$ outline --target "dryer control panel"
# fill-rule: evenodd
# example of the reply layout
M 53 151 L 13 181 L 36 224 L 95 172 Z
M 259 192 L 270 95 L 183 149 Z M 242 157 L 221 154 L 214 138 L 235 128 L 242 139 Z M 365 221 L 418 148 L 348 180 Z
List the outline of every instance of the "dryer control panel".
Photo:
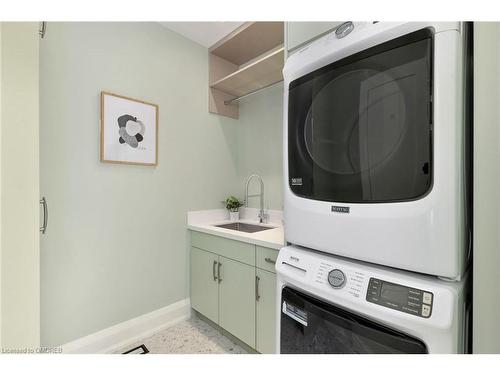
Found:
M 363 298 L 363 288 L 365 288 L 367 279 L 362 271 L 354 269 L 351 267 L 341 266 L 336 263 L 326 259 L 321 259 L 314 280 L 314 282 L 320 287 L 329 290 L 335 290 L 336 295 L 342 294 L 349 298 Z
M 413 288 L 402 285 L 389 282 L 371 277 L 369 283 L 366 298 L 367 301 L 383 306 L 410 314 L 425 318 L 429 318 L 432 313 L 432 308 L 434 296 L 431 292 Z

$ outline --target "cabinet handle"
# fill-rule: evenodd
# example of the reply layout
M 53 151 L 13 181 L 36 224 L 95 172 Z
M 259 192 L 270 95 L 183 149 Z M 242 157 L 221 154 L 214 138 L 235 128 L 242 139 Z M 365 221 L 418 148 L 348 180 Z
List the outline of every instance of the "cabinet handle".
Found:
M 48 222 L 48 210 L 47 201 L 45 197 L 42 197 L 39 202 L 43 207 L 43 223 L 41 228 L 40 226 L 40 232 L 43 234 L 45 234 L 47 228 Z
M 221 272 L 220 274 L 222 264 L 219 261 L 218 266 L 218 281 L 220 284 L 222 280 L 221 276 Z
M 260 277 L 256 276 L 255 281 L 255 295 L 256 301 L 259 301 L 260 297 L 259 292 L 259 287 Z
M 213 280 L 216 281 L 217 281 L 217 277 L 215 271 L 216 266 L 218 262 L 214 260 L 213 265 Z
M 267 263 L 276 264 L 276 261 L 275 261 L 268 257 L 266 257 L 265 260 Z

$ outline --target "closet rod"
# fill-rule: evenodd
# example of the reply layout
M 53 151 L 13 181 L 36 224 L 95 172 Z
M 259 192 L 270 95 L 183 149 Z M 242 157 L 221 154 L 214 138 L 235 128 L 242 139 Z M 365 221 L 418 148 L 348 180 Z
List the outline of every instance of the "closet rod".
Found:
M 224 101 L 224 105 L 228 105 L 235 101 L 240 101 L 238 100 L 243 99 L 252 95 L 260 92 L 264 90 L 279 84 L 280 83 L 284 81 L 282 80 L 275 82 L 258 89 L 254 91 L 248 93 L 244 95 L 237 97 Z

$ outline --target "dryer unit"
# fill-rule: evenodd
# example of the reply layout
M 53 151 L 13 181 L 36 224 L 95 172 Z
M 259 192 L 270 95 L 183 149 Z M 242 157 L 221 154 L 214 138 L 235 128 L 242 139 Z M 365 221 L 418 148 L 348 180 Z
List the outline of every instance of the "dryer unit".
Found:
M 277 353 L 287 354 L 354 353 L 372 354 L 393 353 L 421 354 L 450 353 L 470 353 L 470 307 L 468 303 L 466 278 L 460 282 L 446 282 L 430 276 L 424 276 L 404 271 L 398 271 L 380 266 L 373 266 L 295 247 L 285 247 L 280 251 L 276 265 L 278 278 L 277 293 Z
M 380 23 L 350 24 L 320 39 L 289 57 L 284 68 L 285 87 L 284 112 L 284 170 L 285 180 L 284 203 L 285 237 L 288 242 L 321 251 L 356 259 L 456 280 L 460 279 L 466 269 L 470 246 L 469 211 L 470 113 L 468 104 L 472 97 L 469 91 L 471 25 L 466 23 Z

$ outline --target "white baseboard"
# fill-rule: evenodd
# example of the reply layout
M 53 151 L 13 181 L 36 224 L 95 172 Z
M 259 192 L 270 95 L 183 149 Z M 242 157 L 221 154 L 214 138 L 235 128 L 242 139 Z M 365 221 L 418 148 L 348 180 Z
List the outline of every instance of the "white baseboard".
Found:
M 62 346 L 63 353 L 70 354 L 91 354 L 112 353 L 122 348 L 135 342 L 150 336 L 179 322 L 186 320 L 190 317 L 190 299 L 185 299 L 157 310 L 118 324 L 63 345 Z

